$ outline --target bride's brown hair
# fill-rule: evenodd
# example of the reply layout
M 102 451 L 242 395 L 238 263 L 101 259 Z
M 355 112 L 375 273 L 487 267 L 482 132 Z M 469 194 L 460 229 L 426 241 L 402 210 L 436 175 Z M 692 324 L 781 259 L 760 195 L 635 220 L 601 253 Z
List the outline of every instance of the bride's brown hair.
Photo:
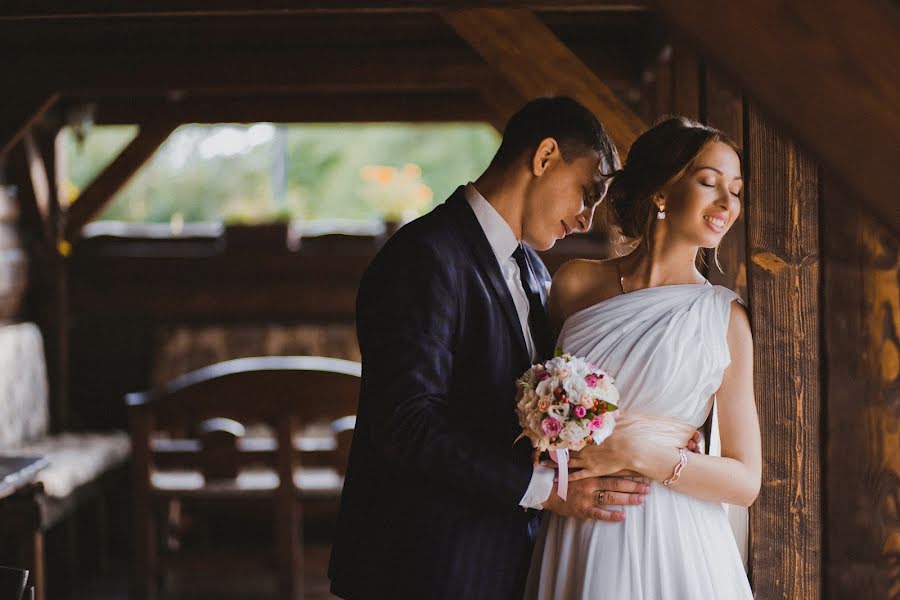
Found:
M 652 239 L 651 234 L 658 207 L 652 200 L 656 194 L 678 180 L 686 174 L 695 158 L 710 145 L 717 142 L 725 143 L 733 149 L 741 160 L 741 151 L 735 141 L 722 131 L 681 116 L 675 116 L 664 119 L 640 136 L 631 147 L 623 168 L 615 172 L 606 197 L 608 218 L 634 246 L 645 243 L 649 246 Z

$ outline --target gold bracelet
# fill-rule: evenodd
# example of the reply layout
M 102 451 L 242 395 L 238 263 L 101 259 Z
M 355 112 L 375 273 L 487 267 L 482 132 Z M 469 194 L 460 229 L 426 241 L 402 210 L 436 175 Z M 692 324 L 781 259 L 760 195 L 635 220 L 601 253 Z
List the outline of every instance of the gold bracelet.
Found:
M 671 477 L 663 481 L 663 485 L 668 486 L 679 480 L 681 473 L 687 462 L 687 454 L 685 448 L 679 448 L 679 463 L 675 466 L 674 471 Z

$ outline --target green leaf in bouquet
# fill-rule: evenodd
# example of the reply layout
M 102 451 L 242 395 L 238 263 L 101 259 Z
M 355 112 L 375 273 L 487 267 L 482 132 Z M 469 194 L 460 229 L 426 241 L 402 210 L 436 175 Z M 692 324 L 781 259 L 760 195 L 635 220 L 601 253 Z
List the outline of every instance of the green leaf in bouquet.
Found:
M 557 358 L 562 357 L 564 353 L 563 352 L 562 348 L 558 347 L 556 347 L 554 353 L 554 357 Z

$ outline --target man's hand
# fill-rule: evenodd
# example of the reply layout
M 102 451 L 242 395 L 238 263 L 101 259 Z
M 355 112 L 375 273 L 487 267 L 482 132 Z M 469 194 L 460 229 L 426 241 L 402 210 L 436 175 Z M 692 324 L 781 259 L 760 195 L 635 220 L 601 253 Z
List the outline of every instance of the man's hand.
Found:
M 687 441 L 686 446 L 687 450 L 694 453 L 700 453 L 699 441 L 700 441 L 700 431 L 695 431 L 691 438 Z
M 612 506 L 641 505 L 650 489 L 649 484 L 628 479 L 600 477 L 570 482 L 566 502 L 557 495 L 557 485 L 554 484 L 550 497 L 543 505 L 544 509 L 563 516 L 605 521 L 618 522 L 624 521 L 626 515 L 620 510 L 611 510 L 602 507 Z

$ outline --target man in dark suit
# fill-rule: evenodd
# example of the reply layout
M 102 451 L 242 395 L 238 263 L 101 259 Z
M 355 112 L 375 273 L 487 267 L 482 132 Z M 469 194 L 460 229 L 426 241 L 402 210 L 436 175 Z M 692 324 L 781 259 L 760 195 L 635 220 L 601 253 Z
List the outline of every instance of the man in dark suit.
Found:
M 594 207 L 606 192 L 607 175 L 619 165 L 614 145 L 595 116 L 574 100 L 559 97 L 534 100 L 509 119 L 500 149 L 481 178 L 457 190 L 443 205 L 401 229 L 376 256 L 359 287 L 357 325 L 363 368 L 359 410 L 329 573 L 333 593 L 344 599 L 520 599 L 541 509 L 587 518 L 615 520 L 614 513 L 597 508 L 598 493 L 610 489 L 604 504 L 627 504 L 647 486 L 630 480 L 588 479 L 571 484 L 566 503 L 557 498 L 552 470 L 532 463 L 528 440 L 513 444 L 520 431 L 514 411 L 515 381 L 533 362 L 551 357 L 554 343 L 544 308 L 550 276 L 535 251 L 550 249 L 559 238 L 590 228 Z

